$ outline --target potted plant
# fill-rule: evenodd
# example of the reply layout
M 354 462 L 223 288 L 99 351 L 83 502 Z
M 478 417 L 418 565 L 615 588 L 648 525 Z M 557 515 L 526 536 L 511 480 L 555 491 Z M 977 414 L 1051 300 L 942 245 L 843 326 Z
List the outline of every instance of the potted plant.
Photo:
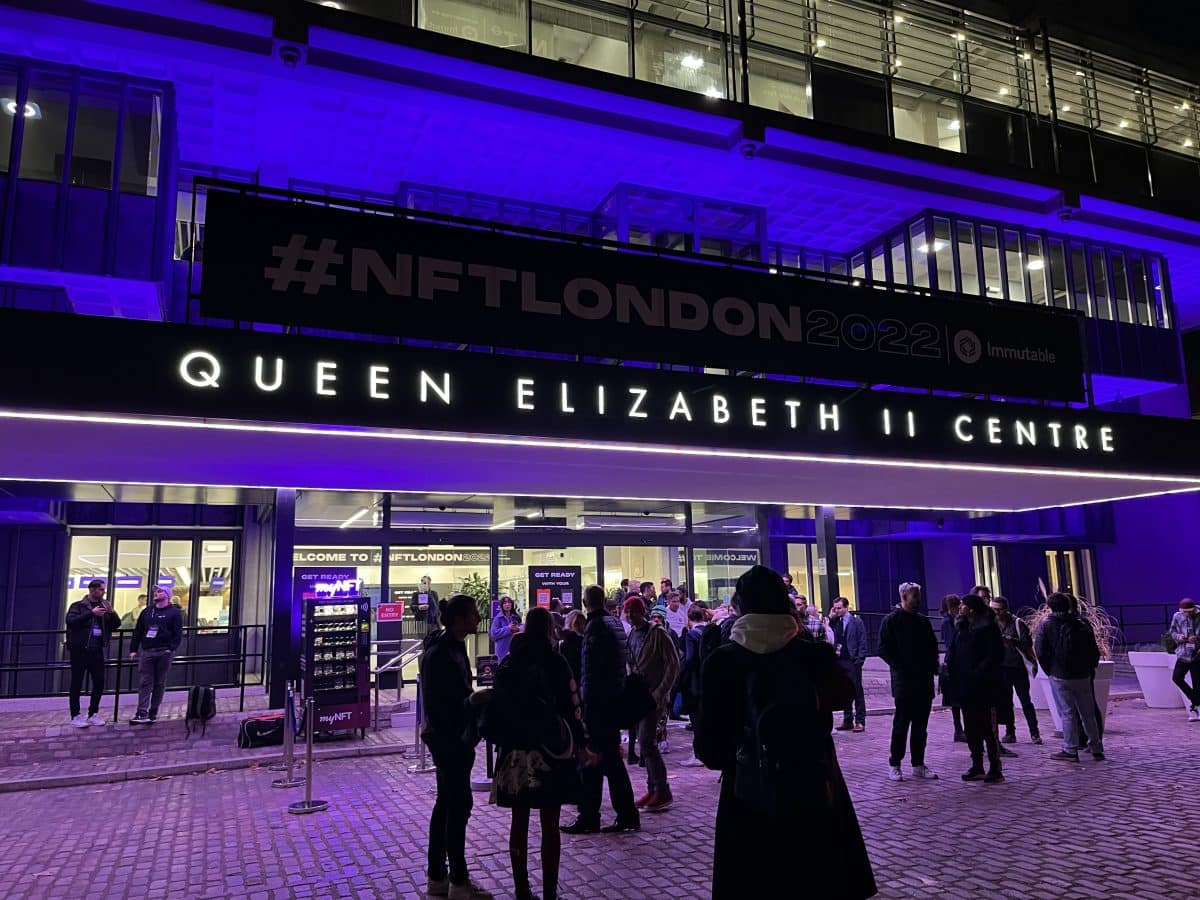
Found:
M 1159 646 L 1147 645 L 1141 649 L 1129 651 L 1129 660 L 1134 669 L 1147 706 L 1151 708 L 1178 708 L 1184 705 L 1183 695 L 1172 680 L 1176 658 L 1174 654 L 1176 644 L 1169 631 L 1162 636 Z
M 1094 685 L 1095 697 L 1102 721 L 1105 717 L 1114 673 L 1113 644 L 1119 631 L 1113 619 L 1100 607 L 1081 597 L 1077 597 L 1078 606 L 1077 614 L 1091 626 L 1101 658 L 1095 674 Z M 1050 678 L 1040 667 L 1036 680 L 1041 686 L 1046 705 L 1052 717 L 1056 732 L 1062 732 L 1062 720 L 1054 701 Z M 1024 619 L 1035 637 L 1041 625 L 1053 614 L 1044 601 L 1037 610 Z

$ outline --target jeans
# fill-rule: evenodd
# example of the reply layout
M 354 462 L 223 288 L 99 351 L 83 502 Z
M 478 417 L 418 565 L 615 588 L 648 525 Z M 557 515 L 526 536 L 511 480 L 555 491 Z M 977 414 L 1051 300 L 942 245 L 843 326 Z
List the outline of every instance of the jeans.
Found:
M 641 746 L 647 775 L 647 789 L 649 794 L 670 793 L 666 768 L 657 738 L 659 716 L 657 709 L 638 724 L 638 740 Z
M 634 805 L 633 789 L 623 760 L 620 753 L 620 733 L 615 727 L 607 729 L 593 729 L 590 735 L 592 748 L 598 752 L 601 758 L 599 765 L 582 768 L 582 790 L 578 807 L 580 820 L 593 824 L 599 822 L 604 779 L 608 779 L 610 798 L 619 820 L 623 822 L 635 822 L 639 820 L 639 815 Z
M 904 756 L 906 739 L 910 741 L 910 764 L 915 767 L 924 765 L 924 757 L 928 736 L 927 730 L 933 697 L 896 697 L 891 738 L 889 765 L 899 766 Z
M 139 679 L 138 705 L 137 710 L 138 714 L 148 714 L 151 719 L 156 718 L 165 688 L 167 674 L 170 668 L 173 654 L 170 650 L 164 647 L 145 650 L 138 652 L 137 667 Z
M 989 771 L 1000 772 L 999 749 L 992 706 L 973 704 L 962 706 L 962 716 L 973 769 L 981 767 L 985 748 L 987 754 Z
M 431 880 L 440 881 L 447 876 L 447 860 L 449 879 L 455 884 L 464 884 L 468 879 L 465 851 L 466 830 L 473 804 L 470 777 L 475 755 L 474 749 L 459 745 L 435 748 L 431 745 L 430 750 L 436 769 L 436 798 L 430 819 L 427 874 Z
M 104 665 L 105 661 L 103 649 L 82 649 L 72 648 L 69 650 L 71 675 L 69 690 L 69 706 L 72 719 L 80 714 L 80 699 L 85 671 L 90 678 L 91 688 L 88 711 L 89 717 L 98 713 L 105 680 Z
M 1012 700 L 1013 690 L 1017 695 L 1032 738 L 1040 734 L 1036 711 L 1030 695 L 1030 682 L 1027 670 L 1022 667 L 1002 667 L 1001 672 L 1005 687 L 1003 697 L 997 709 L 998 723 L 1011 731 L 1015 726 L 1015 711 Z
M 1091 751 L 1095 754 L 1104 752 L 1099 725 L 1093 686 L 1090 678 L 1066 679 L 1051 677 L 1050 682 L 1055 703 L 1063 723 L 1064 739 L 1063 752 L 1074 754 L 1079 752 L 1081 741 L 1080 726 L 1086 734 Z
M 1200 705 L 1200 654 L 1189 662 L 1177 657 L 1172 680 L 1187 697 L 1190 707 L 1194 708 Z M 1191 686 L 1188 685 L 1184 678 L 1190 674 Z
M 866 710 L 865 698 L 862 674 L 862 665 L 852 660 L 844 659 L 839 661 L 843 671 L 855 685 L 855 695 L 853 707 L 849 706 L 843 711 L 843 721 L 850 724 L 853 713 L 853 720 L 859 724 L 865 724 Z

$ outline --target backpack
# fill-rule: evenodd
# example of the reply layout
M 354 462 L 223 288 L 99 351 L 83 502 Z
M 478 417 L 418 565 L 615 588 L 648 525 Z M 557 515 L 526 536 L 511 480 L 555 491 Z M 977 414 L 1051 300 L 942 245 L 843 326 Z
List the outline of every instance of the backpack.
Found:
M 206 731 L 207 722 L 215 717 L 217 711 L 216 704 L 216 692 L 212 686 L 204 686 L 194 685 L 189 688 L 188 693 L 185 723 L 186 733 L 189 738 L 193 729 L 193 722 L 198 722 L 201 728 L 203 738 Z
M 746 679 L 746 721 L 743 741 L 737 752 L 733 776 L 733 794 L 754 813 L 767 816 L 778 816 L 785 813 L 806 815 L 831 802 L 827 790 L 828 774 L 832 763 L 829 751 L 828 721 L 822 724 L 819 698 L 814 682 L 785 659 L 783 669 L 774 665 L 764 667 L 759 659 L 754 661 Z
M 573 741 L 568 727 L 552 703 L 547 702 L 544 681 L 536 667 L 530 667 L 526 673 L 532 683 L 523 685 L 511 655 L 504 659 L 498 668 L 490 694 L 481 705 L 477 717 L 478 734 L 485 740 L 504 749 L 541 750 L 554 757 L 569 756 L 573 751 Z
M 240 723 L 237 739 L 237 746 L 243 749 L 266 746 L 276 746 L 284 744 L 285 730 L 285 713 L 277 713 L 268 715 L 247 718 Z

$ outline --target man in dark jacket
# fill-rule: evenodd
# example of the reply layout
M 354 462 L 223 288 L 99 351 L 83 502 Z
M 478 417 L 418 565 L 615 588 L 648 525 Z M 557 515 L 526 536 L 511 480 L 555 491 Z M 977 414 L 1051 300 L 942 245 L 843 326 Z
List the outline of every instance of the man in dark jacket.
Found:
M 922 588 L 918 583 L 906 582 L 899 585 L 900 604 L 882 623 L 879 636 L 878 654 L 890 667 L 892 693 L 895 704 L 890 750 L 888 779 L 892 781 L 903 781 L 900 765 L 904 755 L 905 744 L 911 730 L 910 754 L 913 778 L 936 779 L 936 775 L 926 767 L 924 757 L 928 736 L 928 722 L 934 694 L 934 678 L 939 667 L 937 639 L 928 618 L 921 614 Z
M 582 773 L 583 787 L 576 820 L 561 829 L 567 834 L 614 833 L 640 830 L 640 815 L 635 806 L 632 785 L 620 753 L 619 702 L 626 679 L 627 641 L 622 625 L 606 612 L 604 589 L 593 584 L 584 591 L 584 603 L 587 614 L 582 655 L 581 696 L 590 749 L 601 757 L 599 765 L 585 768 Z M 617 820 L 611 825 L 600 828 L 600 812 L 603 784 L 606 777 Z
M 1046 602 L 1052 614 L 1039 627 L 1035 640 L 1036 657 L 1050 680 L 1055 703 L 1063 723 L 1063 750 L 1050 755 L 1053 760 L 1078 761 L 1081 742 L 1080 726 L 1086 734 L 1093 757 L 1097 761 L 1105 759 L 1092 680 L 1101 657 L 1092 627 L 1073 611 L 1072 597 L 1060 592 L 1050 596 Z
M 183 620 L 180 609 L 171 603 L 171 594 L 159 586 L 154 592 L 154 604 L 143 610 L 137 620 L 131 640 L 130 658 L 137 661 L 139 680 L 138 709 L 130 724 L 149 724 L 156 721 L 173 655 L 182 641 Z
M 429 637 L 421 662 L 420 688 L 423 711 L 422 739 L 429 748 L 436 768 L 436 798 L 430 822 L 427 878 L 427 893 L 436 896 L 448 896 L 454 900 L 490 900 L 491 894 L 479 888 L 469 879 L 465 855 L 466 828 L 473 804 L 470 777 L 475 755 L 475 743 L 467 737 L 471 714 L 467 702 L 472 692 L 470 668 L 465 646 L 465 637 L 476 632 L 480 618 L 474 598 L 457 593 L 449 599 L 441 613 L 442 630 Z
M 1033 675 L 1037 675 L 1038 665 L 1033 653 L 1033 638 L 1028 627 L 1019 616 L 1012 615 L 1005 597 L 995 596 L 990 603 L 1004 642 L 1005 655 L 1001 670 L 1006 689 L 1001 695 L 997 709 L 998 723 L 1006 729 L 1001 743 L 1015 743 L 1015 710 L 1012 699 L 1014 691 L 1019 699 L 1029 729 L 1031 741 L 1035 746 L 1042 743 L 1036 710 L 1031 697 L 1029 672 L 1026 668 L 1027 661 L 1032 667 Z
M 92 725 L 102 726 L 106 723 L 99 717 L 98 712 L 105 681 L 105 652 L 111 633 L 119 628 L 121 619 L 105 601 L 106 584 L 97 578 L 89 583 L 87 595 L 71 605 L 66 614 L 66 643 L 70 659 L 71 677 L 69 691 L 69 703 L 72 727 L 86 727 Z M 85 672 L 89 676 L 91 683 L 88 716 L 84 717 L 80 710 L 80 696 Z
M 852 709 L 849 705 L 843 712 L 843 722 L 836 730 L 860 733 L 865 729 L 866 706 L 862 674 L 867 655 L 867 638 L 865 626 L 861 619 L 850 611 L 848 598 L 838 597 L 831 607 L 831 626 L 834 636 L 835 653 L 843 670 L 855 686 L 855 699 Z
M 963 598 L 956 627 L 957 632 L 950 644 L 946 657 L 947 680 L 954 704 L 961 708 L 971 759 L 971 768 L 962 776 L 965 781 L 981 780 L 990 784 L 1003 781 L 995 722 L 995 708 L 1004 689 L 1000 668 L 1004 658 L 1004 645 L 994 616 L 983 599 L 974 593 Z M 989 764 L 986 775 L 982 764 L 985 747 Z

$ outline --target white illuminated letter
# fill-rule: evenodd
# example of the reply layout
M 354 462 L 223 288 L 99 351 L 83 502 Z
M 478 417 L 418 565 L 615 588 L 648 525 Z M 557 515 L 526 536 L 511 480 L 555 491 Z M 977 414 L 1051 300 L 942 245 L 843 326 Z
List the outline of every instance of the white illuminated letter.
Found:
M 792 430 L 798 428 L 798 411 L 802 401 L 792 400 L 785 400 L 784 405 L 788 408 L 789 414 L 789 426 Z
M 831 404 L 829 409 L 825 404 L 820 404 L 819 411 L 819 415 L 820 427 L 822 431 L 827 430 L 827 423 L 832 424 L 832 430 L 839 431 L 840 427 L 839 420 L 839 410 L 837 404 Z
M 324 396 L 336 396 L 336 389 L 326 387 L 326 385 L 337 381 L 336 371 L 338 366 L 336 362 L 319 361 L 316 365 L 316 394 Z
M 883 424 L 883 430 L 885 435 L 891 435 L 892 431 L 890 411 L 888 408 L 884 408 L 882 412 Z
M 714 394 L 712 399 L 713 419 L 714 424 L 727 424 L 730 419 L 727 399 L 722 395 L 718 394 Z
M 378 365 L 374 365 L 369 368 L 369 396 L 373 399 L 389 399 L 390 395 L 386 389 L 389 384 L 389 377 L 390 370 L 388 366 Z
M 916 437 L 916 427 L 915 412 L 909 410 L 906 417 L 907 423 L 907 428 L 909 437 Z
M 1024 422 L 1018 420 L 1015 425 L 1017 445 L 1020 446 L 1026 443 L 1036 446 L 1037 441 L 1036 436 L 1036 427 L 1034 421 Z
M 1074 442 L 1077 450 L 1088 450 L 1087 428 L 1082 425 L 1074 425 Z
M 995 417 L 989 417 L 986 421 L 987 434 L 989 443 L 994 444 L 1002 444 L 1000 433 L 1000 419 Z
M 628 416 L 632 418 L 648 418 L 648 413 L 640 409 L 641 405 L 644 400 L 647 393 L 646 389 L 636 387 L 632 387 L 628 389 L 634 400 L 630 407 Z
M 445 405 L 449 405 L 451 400 L 450 393 L 450 372 L 443 373 L 442 383 L 440 385 L 429 376 L 423 369 L 419 377 L 420 402 L 424 403 L 428 402 L 428 394 L 431 389 Z
M 676 396 L 668 417 L 671 421 L 678 415 L 683 415 L 689 423 L 693 420 L 691 413 L 683 393 L 679 392 Z
M 605 387 L 601 385 L 597 387 L 598 415 L 604 415 L 606 410 L 605 405 Z
M 256 356 L 255 361 L 255 382 L 257 387 L 261 390 L 268 392 L 272 392 L 278 389 L 282 385 L 283 369 L 283 358 L 275 357 L 275 365 L 274 380 L 272 384 L 265 383 L 263 375 L 263 368 L 264 358 L 261 356 Z
M 766 400 L 763 398 L 751 398 L 751 424 L 755 427 L 766 427 L 767 424 L 765 419 L 766 405 Z
M 575 409 L 569 402 L 568 389 L 568 385 L 565 381 L 560 383 L 561 409 L 562 413 L 574 413 Z
M 534 380 L 529 378 L 518 378 L 516 383 L 517 389 L 517 408 L 524 410 L 534 410 L 533 397 Z
M 1061 423 L 1053 422 L 1047 424 L 1047 428 L 1052 432 L 1052 440 L 1053 446 L 1057 448 L 1061 446 L 1060 432 L 1062 427 Z
M 1102 426 L 1099 431 L 1102 452 L 1110 453 L 1115 451 L 1113 429 L 1109 426 Z
M 194 351 L 185 355 L 182 359 L 179 366 L 179 373 L 183 380 L 193 387 L 204 388 L 216 388 L 220 386 L 218 381 L 221 371 L 220 363 L 214 355 L 205 351 Z M 204 368 L 197 371 L 192 371 L 192 362 L 201 361 L 207 364 Z
M 971 442 L 975 439 L 972 434 L 963 430 L 965 426 L 969 426 L 972 422 L 971 416 L 967 415 L 959 415 L 954 422 L 954 430 L 957 438 L 963 442 Z

